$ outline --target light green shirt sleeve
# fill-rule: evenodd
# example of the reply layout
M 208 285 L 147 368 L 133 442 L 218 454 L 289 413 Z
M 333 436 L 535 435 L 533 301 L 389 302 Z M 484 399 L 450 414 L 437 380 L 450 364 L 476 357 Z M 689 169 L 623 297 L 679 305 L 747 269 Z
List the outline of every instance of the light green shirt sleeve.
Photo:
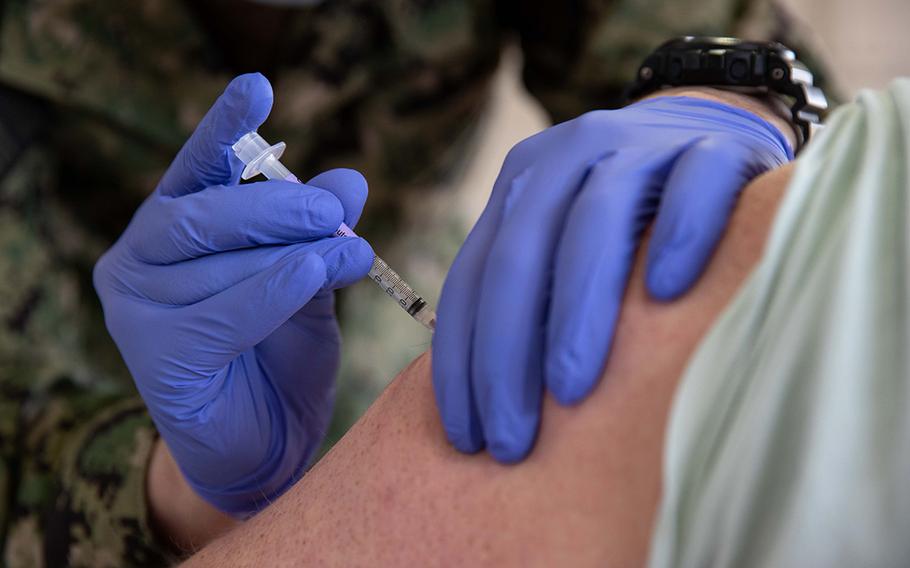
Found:
M 905 565 L 910 557 L 910 294 L 910 229 L 907 194 L 910 187 L 910 80 L 903 79 L 881 92 L 865 92 L 833 114 L 826 130 L 802 156 L 776 218 L 764 256 L 742 290 L 707 335 L 685 372 L 672 407 L 664 459 L 663 497 L 651 542 L 650 567 L 885 567 Z

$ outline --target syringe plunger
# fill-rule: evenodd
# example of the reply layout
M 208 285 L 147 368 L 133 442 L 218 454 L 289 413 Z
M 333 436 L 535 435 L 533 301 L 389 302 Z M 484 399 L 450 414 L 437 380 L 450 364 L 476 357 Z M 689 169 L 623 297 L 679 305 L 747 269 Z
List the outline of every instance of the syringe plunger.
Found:
M 255 131 L 251 131 L 240 138 L 232 147 L 235 154 L 246 166 L 241 175 L 242 179 L 247 180 L 261 173 L 270 179 L 275 179 L 264 165 L 279 161 L 286 148 L 285 142 L 281 142 L 271 145 L 266 141 Z M 278 177 L 278 179 L 284 179 L 291 173 L 281 165 L 281 172 L 287 171 L 287 175 Z

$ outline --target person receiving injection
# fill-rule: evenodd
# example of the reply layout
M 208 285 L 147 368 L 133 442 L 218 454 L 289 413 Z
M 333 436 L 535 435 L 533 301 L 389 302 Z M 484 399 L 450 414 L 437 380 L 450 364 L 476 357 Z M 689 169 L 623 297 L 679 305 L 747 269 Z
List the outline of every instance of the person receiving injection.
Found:
M 152 515 L 193 529 L 254 515 L 299 480 L 321 442 L 331 417 L 340 352 L 340 332 L 335 318 L 333 291 L 366 277 L 378 262 L 372 247 L 354 233 L 368 193 L 363 175 L 351 169 L 328 170 L 302 183 L 277 161 L 277 151 L 253 133 L 267 119 L 272 103 L 271 84 L 260 74 L 248 74 L 235 78 L 211 108 L 116 243 L 99 259 L 93 274 L 108 328 L 166 445 L 157 445 L 148 476 L 153 481 L 156 462 L 173 459 L 195 496 L 202 499 L 215 519 L 202 523 L 198 514 L 180 515 L 151 501 Z M 587 335 L 597 340 L 583 343 L 574 332 L 554 334 L 542 349 L 542 327 L 527 318 L 546 312 L 550 290 L 573 291 L 604 266 L 607 271 L 593 294 L 575 296 L 552 320 L 586 328 L 585 313 L 616 314 L 645 219 L 653 216 L 658 229 L 671 221 L 702 229 L 679 247 L 673 232 L 656 230 L 650 246 L 661 253 L 648 272 L 665 300 L 685 291 L 697 278 L 730 216 L 729 204 L 748 178 L 792 158 L 792 143 L 771 113 L 753 116 L 758 107 L 713 95 L 665 97 L 557 125 L 519 145 L 508 157 L 487 208 L 461 250 L 447 278 L 433 342 L 433 379 L 441 421 L 454 448 L 470 453 L 486 447 L 501 462 L 523 459 L 534 440 L 544 386 L 542 366 L 560 362 L 559 353 L 581 351 L 584 365 L 545 384 L 564 404 L 582 400 L 592 385 L 586 369 L 600 370 L 615 320 L 607 317 Z M 243 169 L 252 176 L 260 156 L 274 166 L 267 181 L 238 185 Z M 607 178 L 574 174 L 589 166 L 591 153 L 610 160 Z M 581 230 L 560 245 L 563 270 L 551 272 L 560 226 Z M 585 180 L 594 198 L 576 209 L 571 198 L 577 180 Z M 403 298 L 402 306 L 432 322 L 432 309 Z M 613 220 L 596 241 L 584 237 L 600 218 Z M 569 211 L 579 211 L 592 221 L 566 225 L 559 220 Z M 704 192 L 704 167 L 711 168 L 712 192 Z M 556 189 L 548 183 L 557 173 L 566 182 Z M 663 178 L 678 160 L 681 174 Z M 622 141 L 639 141 L 628 156 Z M 659 200 L 663 188 L 676 199 Z M 476 336 L 485 339 L 472 351 L 471 342 Z M 607 186 L 621 189 L 603 199 Z M 393 278 L 379 275 L 387 290 Z

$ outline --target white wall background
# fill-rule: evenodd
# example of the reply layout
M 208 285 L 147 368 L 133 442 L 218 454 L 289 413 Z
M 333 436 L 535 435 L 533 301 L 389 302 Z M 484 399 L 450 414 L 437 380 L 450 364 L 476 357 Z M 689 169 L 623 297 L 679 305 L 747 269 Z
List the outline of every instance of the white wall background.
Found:
M 779 0 L 815 31 L 822 46 L 823 52 L 833 63 L 835 77 L 847 95 L 852 96 L 858 89 L 866 87 L 882 88 L 893 78 L 899 76 L 910 76 L 910 0 Z

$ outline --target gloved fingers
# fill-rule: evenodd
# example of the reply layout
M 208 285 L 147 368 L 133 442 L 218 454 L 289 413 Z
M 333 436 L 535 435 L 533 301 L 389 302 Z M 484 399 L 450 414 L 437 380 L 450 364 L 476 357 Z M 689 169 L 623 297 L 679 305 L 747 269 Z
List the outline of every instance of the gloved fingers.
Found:
M 327 422 L 320 424 L 316 417 L 330 415 L 334 401 L 335 381 L 338 372 L 341 343 L 340 330 L 335 316 L 333 291 L 322 289 L 308 303 L 255 347 L 257 361 L 265 374 L 271 378 L 284 407 L 290 410 L 289 416 L 308 422 L 306 428 L 315 439 L 321 439 L 326 432 L 314 428 L 324 428 Z M 307 369 L 304 374 L 299 369 Z
M 306 185 L 323 189 L 332 193 L 338 198 L 344 208 L 344 223 L 354 229 L 361 215 L 368 193 L 368 183 L 361 173 L 353 169 L 337 168 L 319 174 L 308 181 Z
M 322 257 L 326 266 L 326 278 L 325 289 L 330 290 L 346 286 L 366 276 L 374 256 L 371 248 L 363 239 L 346 237 L 330 237 L 316 242 L 279 246 L 258 247 L 215 254 L 167 265 L 130 264 L 128 282 L 121 282 L 120 286 L 128 286 L 131 294 L 158 304 L 170 306 L 180 306 L 193 304 L 215 295 L 258 273 L 265 271 L 290 256 L 307 252 L 317 254 Z
M 236 76 L 218 98 L 179 152 L 159 183 L 158 190 L 162 195 L 174 197 L 197 191 L 213 185 L 236 183 L 244 165 L 235 157 L 231 147 L 242 135 L 259 127 L 269 115 L 273 100 L 272 88 L 268 80 L 258 72 Z
M 474 330 L 471 377 L 488 450 L 500 462 L 513 462 L 523 459 L 533 444 L 539 422 L 543 379 L 543 358 L 545 321 L 556 245 L 569 207 L 587 172 L 587 164 L 563 164 L 558 168 L 542 166 L 528 171 L 528 175 L 516 181 L 508 198 L 500 226 L 485 262 Z
M 686 292 L 701 275 L 726 227 L 740 192 L 750 179 L 779 164 L 776 156 L 761 153 L 731 137 L 714 136 L 696 141 L 677 161 L 669 175 L 658 212 L 648 250 L 646 270 L 646 284 L 651 296 L 661 300 L 671 300 Z
M 571 208 L 558 246 L 547 327 L 545 378 L 547 388 L 561 404 L 572 404 L 586 397 L 596 384 L 611 346 L 614 330 L 641 235 L 656 211 L 664 182 L 674 160 L 683 149 L 677 148 L 655 151 L 649 148 L 622 149 L 597 163 L 592 169 Z
M 264 245 L 288 244 L 326 237 L 333 234 L 344 219 L 342 203 L 331 193 L 322 189 L 288 181 L 267 181 L 238 186 L 214 186 L 198 192 L 177 198 L 152 196 L 143 205 L 134 221 L 137 225 L 126 232 L 128 247 L 137 260 L 152 264 L 168 264 L 220 252 Z
M 477 306 L 480 292 L 480 282 L 487 255 L 501 221 L 507 199 L 514 182 L 514 168 L 509 168 L 508 161 L 495 182 L 489 202 L 456 256 L 444 283 L 437 313 L 437 324 L 432 341 L 432 371 L 435 396 L 447 438 L 458 451 L 473 453 L 483 448 L 484 441 L 471 381 L 472 343 Z M 518 175 L 519 180 L 526 176 Z
M 368 242 L 361 237 L 334 237 L 307 244 L 308 250 L 317 253 L 323 258 L 326 268 L 326 279 L 323 290 L 334 290 L 346 287 L 366 277 L 372 266 L 375 254 Z
M 470 381 L 471 340 L 475 317 L 477 290 L 481 265 L 477 259 L 482 256 L 489 235 L 496 227 L 483 226 L 479 221 L 461 248 L 446 277 L 437 311 L 437 323 L 432 339 L 432 374 L 435 397 L 445 432 L 450 443 L 460 452 L 473 453 L 483 449 L 483 437 Z
M 287 257 L 271 267 L 205 300 L 184 308 L 175 334 L 181 344 L 185 342 L 184 351 L 192 351 L 191 359 L 203 372 L 221 369 L 243 352 L 261 342 L 308 303 L 324 287 L 326 274 L 324 261 L 318 254 L 302 252 Z

